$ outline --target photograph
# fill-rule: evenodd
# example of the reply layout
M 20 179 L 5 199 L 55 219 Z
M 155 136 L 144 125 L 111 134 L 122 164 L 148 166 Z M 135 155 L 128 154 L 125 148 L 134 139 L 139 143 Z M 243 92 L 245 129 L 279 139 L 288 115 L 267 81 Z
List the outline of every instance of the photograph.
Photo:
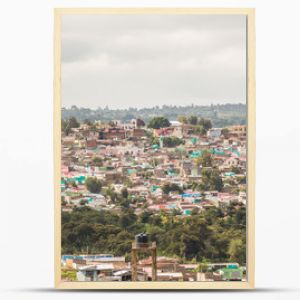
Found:
M 297 193 L 300 166 L 299 77 L 300 64 L 299 13 L 300 2 L 295 0 L 255 1 L 184 0 L 168 1 L 129 0 L 125 1 L 14 0 L 2 2 L 0 13 L 2 84 L 0 90 L 2 127 L 0 131 L 1 179 L 1 255 L 0 298 L 7 300 L 62 300 L 75 299 L 96 300 L 102 298 L 139 300 L 197 298 L 231 300 L 300 300 L 299 219 L 300 202 Z
M 62 9 L 56 12 L 55 133 L 55 168 L 56 281 L 60 286 L 71 287 L 102 287 L 108 284 L 115 284 L 117 288 L 153 287 L 154 282 L 184 288 L 215 287 L 253 287 L 254 199 L 254 99 L 252 66 L 248 64 L 252 46 L 248 11 L 185 11 L 180 9 L 153 11 L 145 9 L 140 11 L 129 10 L 87 11 Z

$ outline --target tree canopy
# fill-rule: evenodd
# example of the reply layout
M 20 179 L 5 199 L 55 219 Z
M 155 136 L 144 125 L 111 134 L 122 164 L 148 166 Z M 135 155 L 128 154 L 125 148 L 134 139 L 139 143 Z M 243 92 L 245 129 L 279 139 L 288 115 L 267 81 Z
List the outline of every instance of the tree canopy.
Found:
M 196 159 L 196 163 L 199 167 L 201 165 L 203 167 L 212 167 L 213 160 L 212 155 L 208 150 L 204 150 L 201 157 L 199 157 Z
M 95 177 L 88 177 L 85 182 L 86 188 L 92 193 L 100 193 L 102 186 L 102 184 L 100 180 Z
M 187 124 L 188 122 L 188 120 L 186 116 L 182 115 L 180 116 L 178 116 L 177 120 L 180 122 L 184 124 Z
M 192 115 L 188 117 L 188 120 L 189 124 L 194 125 L 196 125 L 198 121 L 198 117 L 194 115 Z
M 110 253 L 130 258 L 131 244 L 136 233 L 147 232 L 152 240 L 157 242 L 159 256 L 180 257 L 182 261 L 213 262 L 237 262 L 242 264 L 246 262 L 245 252 L 246 238 L 246 221 L 245 206 L 240 203 L 231 203 L 227 210 L 222 211 L 218 208 L 209 208 L 198 214 L 183 218 L 179 218 L 176 212 L 168 214 L 163 212 L 157 213 L 146 210 L 138 216 L 134 214 L 132 208 L 123 208 L 120 213 L 109 211 L 96 211 L 86 207 L 75 208 L 71 213 L 62 212 L 62 254 L 73 254 L 86 253 L 87 249 L 91 253 Z
M 158 129 L 168 127 L 171 125 L 168 119 L 164 117 L 155 117 L 151 119 L 148 125 L 148 128 Z
M 172 183 L 167 183 L 162 186 L 162 190 L 164 193 L 165 194 L 169 194 L 169 192 L 174 191 L 178 191 L 176 192 L 182 193 L 183 191 L 181 187 L 176 184 Z
M 201 118 L 198 123 L 201 127 L 202 125 L 205 131 L 206 131 L 212 128 L 212 125 L 211 120 L 207 119 Z
M 204 190 L 208 190 L 212 191 L 213 190 L 222 191 L 223 187 L 223 181 L 218 170 L 217 169 L 205 168 L 202 171 L 202 189 Z
M 65 133 L 63 134 L 68 135 L 70 132 L 72 128 L 77 128 L 81 125 L 80 124 L 75 117 L 69 117 L 71 118 L 64 120 L 66 119 L 62 119 L 61 124 L 61 130 Z
M 164 137 L 163 139 L 163 143 L 164 147 L 171 147 L 169 148 L 173 147 L 180 146 L 178 145 L 184 144 L 184 140 L 177 137 L 171 136 L 173 137 Z
M 164 105 L 160 107 L 156 106 L 151 108 L 147 107 L 138 109 L 134 108 L 122 109 L 110 109 L 107 107 L 94 109 L 73 107 L 69 108 L 62 108 L 62 118 L 67 119 L 73 116 L 75 117 L 81 122 L 88 118 L 91 121 L 103 120 L 103 122 L 107 122 L 110 120 L 116 120 L 129 121 L 135 118 L 140 118 L 148 123 L 153 116 L 165 116 L 170 120 L 176 120 L 180 116 L 186 116 L 195 115 L 201 118 L 211 119 L 214 127 L 224 127 L 237 124 L 246 124 L 246 114 L 247 110 L 245 104 L 223 104 L 221 105 L 211 105 L 207 106 L 193 105 L 180 106 L 168 105 Z

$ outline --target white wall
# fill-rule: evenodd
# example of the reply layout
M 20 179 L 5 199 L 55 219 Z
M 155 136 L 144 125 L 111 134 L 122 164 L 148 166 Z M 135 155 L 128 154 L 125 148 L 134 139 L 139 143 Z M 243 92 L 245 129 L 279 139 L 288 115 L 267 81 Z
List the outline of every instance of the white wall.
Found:
M 257 188 L 256 211 L 256 278 L 257 292 L 245 293 L 236 292 L 207 293 L 203 295 L 189 294 L 190 297 L 196 297 L 232 299 L 248 298 L 265 299 L 299 299 L 300 293 L 294 290 L 299 284 L 299 219 L 300 199 L 298 190 L 300 161 L 299 157 L 300 139 L 299 108 L 300 94 L 299 90 L 300 50 L 299 34 L 300 24 L 298 1 L 268 1 L 264 0 L 256 1 L 238 0 L 234 1 L 218 0 L 197 1 L 187 0 L 118 1 L 66 0 L 11 0 L 0 2 L 0 74 L 1 78 L 0 99 L 0 135 L 1 229 L 0 242 L 1 260 L 0 285 L 3 290 L 3 299 L 71 299 L 88 298 L 99 299 L 99 293 L 66 293 L 50 292 L 53 285 L 53 216 L 52 109 L 52 89 L 53 73 L 52 46 L 53 20 L 52 7 L 136 6 L 206 7 L 257 7 Z M 127 293 L 121 297 L 136 299 L 140 294 L 131 295 Z M 184 294 L 173 294 L 174 299 L 180 299 Z M 20 261 L 21 265 L 15 277 L 15 268 Z M 157 295 L 145 294 L 144 300 Z M 104 294 L 108 297 L 113 297 L 117 294 Z

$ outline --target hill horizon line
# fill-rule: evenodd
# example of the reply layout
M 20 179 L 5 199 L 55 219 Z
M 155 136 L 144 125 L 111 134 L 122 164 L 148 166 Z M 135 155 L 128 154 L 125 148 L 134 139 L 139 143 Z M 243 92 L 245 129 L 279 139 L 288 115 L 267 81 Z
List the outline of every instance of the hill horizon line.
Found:
M 133 107 L 133 106 L 118 108 L 110 108 L 108 105 L 104 106 L 99 106 L 96 108 L 86 107 L 74 105 L 68 106 L 62 106 L 61 109 L 64 110 L 71 110 L 76 109 L 80 110 L 81 109 L 94 111 L 101 110 L 119 111 L 122 110 L 148 110 L 170 108 L 177 108 L 198 107 L 196 108 L 205 107 L 214 107 L 235 106 L 247 106 L 247 103 L 220 103 L 215 104 L 208 104 L 200 105 L 196 104 L 178 105 L 170 105 L 166 104 L 160 105 L 151 106 L 139 107 Z

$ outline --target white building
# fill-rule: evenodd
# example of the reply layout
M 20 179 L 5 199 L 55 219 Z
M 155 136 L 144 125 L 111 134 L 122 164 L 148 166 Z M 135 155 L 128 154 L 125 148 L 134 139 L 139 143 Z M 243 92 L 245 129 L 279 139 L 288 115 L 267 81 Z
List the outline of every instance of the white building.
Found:
M 214 128 L 210 129 L 207 133 L 207 136 L 211 138 L 219 138 L 221 135 L 221 128 Z

